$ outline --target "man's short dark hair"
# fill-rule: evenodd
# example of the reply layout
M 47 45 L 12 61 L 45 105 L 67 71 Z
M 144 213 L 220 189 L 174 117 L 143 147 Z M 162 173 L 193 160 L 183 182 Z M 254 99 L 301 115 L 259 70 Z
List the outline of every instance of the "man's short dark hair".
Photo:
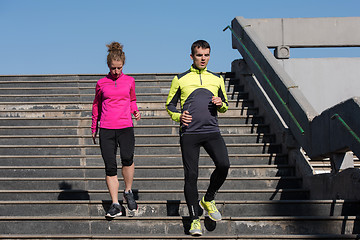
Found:
M 207 41 L 203 40 L 198 40 L 194 42 L 191 47 L 191 54 L 194 55 L 195 49 L 200 48 L 207 49 L 211 50 L 210 45 Z

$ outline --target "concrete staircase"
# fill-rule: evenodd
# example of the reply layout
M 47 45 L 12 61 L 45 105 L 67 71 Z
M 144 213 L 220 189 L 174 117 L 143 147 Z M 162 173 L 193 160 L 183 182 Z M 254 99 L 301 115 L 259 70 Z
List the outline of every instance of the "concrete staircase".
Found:
M 99 146 L 93 144 L 90 136 L 91 108 L 96 81 L 103 75 L 0 76 L 0 239 L 184 239 L 193 237 L 186 235 L 189 228 L 189 221 L 183 193 L 183 174 L 178 135 L 178 124 L 171 120 L 165 110 L 165 102 L 173 74 L 134 74 L 139 107 L 143 118 L 135 123 L 136 145 L 134 191 L 138 199 L 139 212 L 136 217 L 119 217 L 109 221 L 103 216 L 111 203 L 104 179 L 104 171 Z M 204 217 L 202 221 L 204 233 L 203 239 L 358 239 L 356 234 L 360 232 L 357 216 L 360 211 L 360 204 L 356 201 L 330 200 L 308 200 L 308 190 L 302 188 L 302 179 L 296 176 L 294 166 L 289 166 L 287 158 L 263 118 L 257 115 L 258 111 L 236 80 L 231 79 L 231 74 L 224 74 L 230 101 L 229 111 L 219 117 L 222 133 L 227 145 L 232 166 L 227 181 L 218 193 L 216 201 L 224 220 L 216 223 Z M 206 153 L 201 151 L 199 184 L 200 194 L 204 194 L 213 165 Z

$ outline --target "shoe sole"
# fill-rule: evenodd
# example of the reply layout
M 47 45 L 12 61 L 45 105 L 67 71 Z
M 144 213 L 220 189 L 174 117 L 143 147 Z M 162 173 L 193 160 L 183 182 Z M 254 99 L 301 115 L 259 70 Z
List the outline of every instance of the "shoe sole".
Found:
M 216 221 L 221 221 L 222 219 L 223 218 L 217 219 L 213 218 L 205 208 L 205 206 L 204 208 L 202 204 L 200 200 L 200 204 L 199 204 L 201 208 L 205 211 L 211 220 Z
M 107 214 L 104 216 L 108 217 L 113 218 L 117 217 L 122 216 L 122 212 L 119 213 L 114 215 Z
M 196 232 L 194 233 L 190 233 L 191 236 L 202 236 L 202 232 Z

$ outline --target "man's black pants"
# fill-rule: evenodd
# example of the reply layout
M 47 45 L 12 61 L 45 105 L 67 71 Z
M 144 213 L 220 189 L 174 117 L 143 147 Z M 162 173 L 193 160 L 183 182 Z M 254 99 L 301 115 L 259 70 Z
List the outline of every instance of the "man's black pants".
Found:
M 196 134 L 183 134 L 180 138 L 182 157 L 184 168 L 185 182 L 184 189 L 185 197 L 189 210 L 190 217 L 194 219 L 198 217 L 198 190 L 197 186 L 199 163 L 200 146 L 201 148 L 202 146 L 212 159 L 216 167 L 212 173 L 210 178 L 210 182 L 205 196 L 205 200 L 208 201 L 214 200 L 216 192 L 218 191 L 223 184 L 227 176 L 230 165 L 227 149 L 224 141 L 219 131 L 214 133 Z

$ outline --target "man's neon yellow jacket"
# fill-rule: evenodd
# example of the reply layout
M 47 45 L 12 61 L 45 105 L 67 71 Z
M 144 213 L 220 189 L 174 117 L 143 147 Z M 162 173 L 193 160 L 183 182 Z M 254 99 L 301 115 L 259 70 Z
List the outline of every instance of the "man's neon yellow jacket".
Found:
M 228 101 L 224 84 L 224 79 L 220 75 L 207 70 L 207 68 L 200 70 L 192 66 L 189 70 L 174 77 L 172 81 L 168 97 L 166 103 L 166 110 L 174 121 L 180 122 L 180 114 L 187 109 L 192 117 L 191 123 L 187 126 L 185 126 L 180 123 L 180 134 L 188 133 L 189 134 L 219 132 L 217 116 L 217 111 L 223 113 L 227 111 L 228 107 Z M 222 106 L 218 107 L 212 103 L 212 96 L 220 97 L 222 100 Z M 180 99 L 181 112 L 176 108 L 179 100 Z

